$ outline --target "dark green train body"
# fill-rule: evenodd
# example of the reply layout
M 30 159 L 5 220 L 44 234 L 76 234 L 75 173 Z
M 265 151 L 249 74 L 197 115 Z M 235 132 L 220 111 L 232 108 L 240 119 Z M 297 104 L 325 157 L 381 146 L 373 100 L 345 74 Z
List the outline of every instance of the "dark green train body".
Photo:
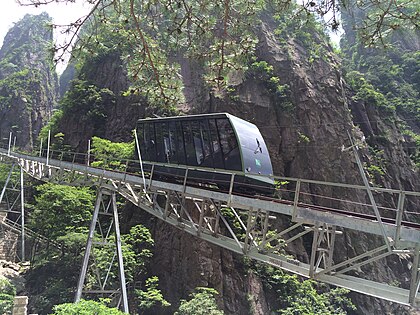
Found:
M 273 175 L 271 162 L 266 145 L 257 127 L 253 124 L 227 113 L 208 114 L 159 118 L 142 119 L 137 122 L 137 131 L 142 159 L 145 164 L 145 171 L 151 171 L 151 164 L 155 165 L 153 169 L 154 178 L 161 178 L 167 180 L 181 181 L 184 177 L 188 166 L 188 179 L 193 182 L 210 185 L 216 185 L 221 189 L 229 188 L 231 181 L 231 173 L 235 173 L 234 182 L 234 191 L 250 191 L 266 193 L 273 190 L 274 181 L 269 177 Z

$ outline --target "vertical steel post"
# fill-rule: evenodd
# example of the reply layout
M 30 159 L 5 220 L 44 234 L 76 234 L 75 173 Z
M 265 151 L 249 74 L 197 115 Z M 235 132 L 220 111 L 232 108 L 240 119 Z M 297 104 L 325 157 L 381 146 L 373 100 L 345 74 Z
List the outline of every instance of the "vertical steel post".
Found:
M 20 173 L 21 193 L 21 260 L 25 262 L 25 224 L 24 205 L 24 172 L 22 166 L 20 169 Z
M 13 163 L 9 172 L 4 186 L 0 195 L 0 203 L 2 202 L 6 189 L 11 177 L 15 164 Z
M 119 221 L 117 208 L 116 197 L 116 193 L 112 191 L 112 202 L 113 208 L 114 224 L 116 241 L 116 245 L 118 261 L 120 281 L 122 299 L 123 305 L 123 309 L 124 313 L 129 313 L 127 293 L 126 282 L 124 270 L 123 258 L 122 254 L 121 239 L 119 227 Z
M 10 156 L 11 148 L 11 144 L 12 132 L 10 132 L 9 135 L 8 150 L 8 156 Z
M 395 237 L 394 235 L 396 246 L 400 242 L 400 238 L 401 226 L 404 212 L 405 192 L 401 191 L 400 191 L 399 195 L 397 208 L 396 223 L 396 228 Z
M 144 192 L 146 193 L 146 185 L 144 173 L 142 157 L 137 134 L 136 129 L 134 129 L 135 140 L 136 144 L 137 154 L 138 152 L 140 166 L 141 172 L 142 177 L 144 186 L 143 187 Z
M 333 256 L 335 244 L 336 232 L 336 226 L 333 226 L 331 230 L 330 229 L 330 234 L 329 236 L 327 231 L 327 237 L 329 241 L 328 244 L 328 257 L 326 265 L 326 268 L 330 269 L 333 263 Z M 327 227 L 328 229 L 328 226 Z
M 40 144 L 39 157 L 43 156 L 42 155 L 43 140 L 41 137 Z
M 415 248 L 413 263 L 411 273 L 411 279 L 409 297 L 409 302 L 412 306 L 413 305 L 419 289 L 420 275 L 419 271 L 420 265 L 420 245 L 418 244 Z
M 293 220 L 295 220 L 297 216 L 297 208 L 299 200 L 300 191 L 301 185 L 301 181 L 299 180 L 297 180 L 296 185 L 294 200 L 293 204 L 292 219 Z
M 96 199 L 95 207 L 91 223 L 85 251 L 83 263 L 81 271 L 79 278 L 77 289 L 75 297 L 75 302 L 79 302 L 81 298 L 82 294 L 83 287 L 86 276 L 88 266 L 89 258 L 92 247 L 92 245 L 95 229 L 100 207 L 102 200 L 102 191 L 100 188 Z
M 47 167 L 49 164 L 49 156 L 50 144 L 51 132 L 49 129 L 48 134 L 47 150 L 46 163 Z
M 320 233 L 319 231 L 320 227 L 320 223 L 318 222 L 316 222 L 313 228 L 314 228 L 314 231 L 313 240 L 311 253 L 309 271 L 309 275 L 312 279 L 313 278 L 316 270 L 315 269 L 316 256 L 318 247 L 318 242 Z
M 87 166 L 91 165 L 90 164 L 90 160 L 91 142 L 89 138 L 88 143 L 87 158 Z

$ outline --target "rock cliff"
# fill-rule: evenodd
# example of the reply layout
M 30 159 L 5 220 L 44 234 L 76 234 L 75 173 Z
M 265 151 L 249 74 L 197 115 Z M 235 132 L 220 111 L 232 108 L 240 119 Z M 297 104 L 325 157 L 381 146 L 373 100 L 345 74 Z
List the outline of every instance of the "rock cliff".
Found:
M 353 155 L 348 152 L 342 152 L 341 147 L 349 145 L 348 134 L 362 142 L 367 139 L 369 147 L 379 146 L 386 161 L 383 175 L 371 174 L 376 184 L 397 189 L 419 190 L 420 184 L 417 170 L 406 147 L 406 138 L 397 127 L 397 120 L 389 120 L 389 113 L 371 103 L 354 99 L 354 92 L 345 82 L 341 68 L 341 62 L 333 52 L 325 37 L 307 28 L 307 35 L 285 29 L 279 31 L 277 23 L 269 17 L 264 17 L 256 29 L 259 41 L 257 47 L 255 60 L 246 73 L 236 72 L 231 74 L 231 85 L 222 93 L 215 94 L 202 78 L 204 66 L 195 60 L 184 59 L 180 60 L 186 103 L 179 110 L 190 113 L 201 113 L 225 111 L 257 124 L 267 142 L 276 175 L 354 184 L 361 184 L 361 177 Z M 185 298 L 192 289 L 198 286 L 211 286 L 220 292 L 219 302 L 227 314 L 268 314 L 274 310 L 270 292 L 256 275 L 247 271 L 242 258 L 227 251 L 198 240 L 144 214 L 139 214 L 132 210 L 132 220 L 147 222 L 152 229 L 156 245 L 152 272 L 158 276 L 163 293 L 170 302 L 175 303 L 181 298 Z M 100 102 L 78 102 L 78 98 L 69 99 L 75 106 L 64 107 L 61 118 L 55 131 L 64 133 L 66 143 L 79 150 L 85 151 L 87 140 L 95 135 L 115 141 L 129 140 L 137 119 L 142 118 L 148 110 L 146 101 L 136 96 L 121 96 L 130 84 L 120 55 L 116 52 L 109 55 L 93 58 L 80 69 L 69 91 L 82 100 L 85 91 L 100 97 Z M 337 256 L 352 257 L 369 249 L 380 240 L 346 233 L 337 242 Z M 384 282 L 406 279 L 407 263 L 402 257 L 380 261 L 372 267 Z M 361 296 L 354 295 L 359 314 L 367 314 L 392 312 L 402 314 L 408 311 L 399 306 Z M 307 245 L 302 241 L 287 249 L 307 260 Z M 370 151 L 364 148 L 360 153 L 363 160 L 367 165 L 373 165 L 378 157 Z M 328 191 L 323 191 L 333 200 L 341 198 L 342 191 Z M 367 202 L 367 196 L 356 196 L 362 202 Z M 286 222 L 277 222 L 281 227 Z
M 52 54 L 50 50 L 53 38 L 52 29 L 46 26 L 52 19 L 45 13 L 37 16 L 27 15 L 10 29 L 5 38 L 0 53 L 0 140 L 8 139 L 11 131 L 16 139 L 16 145 L 29 149 L 33 147 L 41 128 L 50 118 L 58 97 L 58 80 L 51 59 Z

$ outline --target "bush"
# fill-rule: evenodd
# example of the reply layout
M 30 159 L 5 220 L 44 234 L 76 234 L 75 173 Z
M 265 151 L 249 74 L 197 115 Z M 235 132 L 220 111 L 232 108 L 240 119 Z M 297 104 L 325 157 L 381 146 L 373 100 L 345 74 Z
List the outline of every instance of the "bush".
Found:
M 223 315 L 224 313 L 223 311 L 219 310 L 216 302 L 215 295 L 219 293 L 215 289 L 200 287 L 196 288 L 196 292 L 195 292 L 190 295 L 191 299 L 189 301 L 181 300 L 181 303 L 177 312 L 174 313 L 174 315 Z
M 82 300 L 77 303 L 68 303 L 56 305 L 54 308 L 54 313 L 50 315 L 123 315 L 124 313 L 115 308 L 110 308 L 103 304 L 104 303 L 88 300 Z
M 14 301 L 14 298 L 16 294 L 16 290 L 14 286 L 12 285 L 8 279 L 4 278 L 0 279 L 0 314 L 12 314 L 13 305 Z

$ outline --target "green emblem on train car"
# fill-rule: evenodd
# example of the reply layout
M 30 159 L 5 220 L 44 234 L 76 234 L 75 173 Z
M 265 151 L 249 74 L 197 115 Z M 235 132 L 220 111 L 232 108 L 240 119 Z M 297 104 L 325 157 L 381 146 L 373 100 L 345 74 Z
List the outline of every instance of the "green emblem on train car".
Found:
M 255 159 L 255 163 L 257 167 L 261 167 L 261 163 L 259 159 Z

